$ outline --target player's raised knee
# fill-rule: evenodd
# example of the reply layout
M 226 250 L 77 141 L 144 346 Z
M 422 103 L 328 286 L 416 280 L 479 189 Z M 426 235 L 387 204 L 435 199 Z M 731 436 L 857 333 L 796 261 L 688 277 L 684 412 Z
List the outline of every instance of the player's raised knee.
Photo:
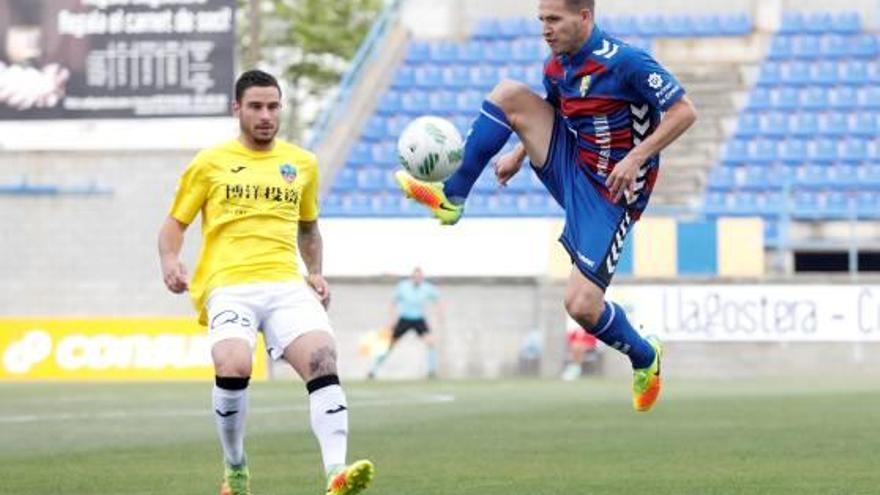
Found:
M 489 94 L 489 99 L 492 101 L 508 114 L 522 110 L 528 98 L 536 95 L 527 84 L 511 79 L 502 79 Z

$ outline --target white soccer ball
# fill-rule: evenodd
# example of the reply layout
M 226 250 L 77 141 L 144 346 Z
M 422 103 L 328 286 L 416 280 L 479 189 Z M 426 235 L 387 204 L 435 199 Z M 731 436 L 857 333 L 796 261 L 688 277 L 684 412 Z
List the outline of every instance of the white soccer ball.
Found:
M 419 179 L 432 182 L 443 181 L 455 172 L 461 163 L 463 152 L 463 139 L 454 125 L 449 120 L 435 116 L 423 116 L 417 118 L 408 124 L 398 139 L 398 155 L 400 163 L 410 174 Z

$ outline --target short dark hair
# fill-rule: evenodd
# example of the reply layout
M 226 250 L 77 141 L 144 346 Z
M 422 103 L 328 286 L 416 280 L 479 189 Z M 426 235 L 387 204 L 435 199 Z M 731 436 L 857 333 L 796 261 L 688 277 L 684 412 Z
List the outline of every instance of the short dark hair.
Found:
M 275 87 L 281 95 L 281 89 L 275 77 L 268 73 L 260 70 L 248 70 L 240 75 L 235 84 L 235 101 L 240 103 L 246 90 L 252 87 Z
M 595 0 L 565 0 L 566 6 L 570 9 L 574 11 L 579 11 L 583 9 L 587 9 L 591 11 L 591 12 L 595 12 Z

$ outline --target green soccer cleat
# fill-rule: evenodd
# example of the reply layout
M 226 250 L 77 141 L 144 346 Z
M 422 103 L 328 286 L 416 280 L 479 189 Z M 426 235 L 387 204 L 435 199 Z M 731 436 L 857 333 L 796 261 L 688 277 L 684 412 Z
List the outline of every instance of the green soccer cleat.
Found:
M 440 220 L 442 225 L 453 225 L 458 222 L 463 212 L 463 206 L 454 204 L 448 200 L 444 192 L 442 182 L 429 182 L 416 179 L 404 170 L 398 170 L 395 174 L 395 178 L 400 188 L 406 196 L 429 208 L 434 216 Z
M 645 412 L 651 409 L 659 397 L 661 389 L 660 366 L 662 354 L 662 344 L 656 336 L 649 336 L 646 339 L 655 350 L 655 359 L 649 367 L 640 369 L 634 369 L 633 374 L 633 405 L 637 412 Z
M 328 482 L 326 495 L 353 495 L 361 493 L 366 489 L 372 480 L 375 474 L 375 469 L 372 463 L 367 460 L 361 460 L 355 462 L 332 473 L 328 477 Z
M 228 465 L 225 467 L 224 479 L 221 485 L 220 495 L 251 495 L 251 491 L 249 482 L 250 478 L 249 470 L 245 464 L 238 467 L 232 467 Z

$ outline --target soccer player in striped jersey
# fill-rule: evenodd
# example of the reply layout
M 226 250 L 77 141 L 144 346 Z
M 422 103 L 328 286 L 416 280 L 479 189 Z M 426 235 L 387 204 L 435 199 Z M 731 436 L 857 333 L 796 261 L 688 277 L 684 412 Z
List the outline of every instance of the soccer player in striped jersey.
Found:
M 501 150 L 512 133 L 518 134 L 521 144 L 497 161 L 494 172 L 502 185 L 520 170 L 527 156 L 534 171 L 565 212 L 565 226 L 560 241 L 570 255 L 573 264 L 565 296 L 565 307 L 572 318 L 603 342 L 628 356 L 634 369 L 633 404 L 638 412 L 650 409 L 659 396 L 661 344 L 655 337 L 643 338 L 628 321 L 622 306 L 606 300 L 604 293 L 614 273 L 627 234 L 646 207 L 659 170 L 659 153 L 695 123 L 697 113 L 678 80 L 645 52 L 606 33 L 595 24 L 595 0 L 540 0 L 537 5 L 543 36 L 552 53 L 544 65 L 545 99 L 534 93 L 525 84 L 504 79 L 488 94 L 467 138 L 462 165 L 444 184 L 419 181 L 402 170 L 395 176 L 404 193 L 429 208 L 443 224 L 452 225 L 460 219 L 468 193 L 490 159 Z
M 336 343 L 325 308 L 330 300 L 330 289 L 322 274 L 322 241 L 318 226 L 318 164 L 314 154 L 276 138 L 281 110 L 281 90 L 274 76 L 257 70 L 243 73 L 236 82 L 233 108 L 241 126 L 238 138 L 199 152 L 182 175 L 171 210 L 159 233 L 160 260 L 165 284 L 172 293 L 189 292 L 203 325 L 207 325 L 216 377 L 212 395 L 214 415 L 226 465 L 220 495 L 250 495 L 250 474 L 244 449 L 245 419 L 248 408 L 247 391 L 252 368 L 252 357 L 258 331 L 263 332 L 270 357 L 287 361 L 305 381 L 310 403 L 312 430 L 318 440 L 327 477 L 327 495 L 350 495 L 362 492 L 373 478 L 374 467 L 368 460 L 347 465 L 348 406 L 336 372 Z M 179 257 L 186 229 L 200 212 L 203 240 L 198 263 L 191 282 Z M 308 273 L 301 273 L 296 256 L 301 255 Z

